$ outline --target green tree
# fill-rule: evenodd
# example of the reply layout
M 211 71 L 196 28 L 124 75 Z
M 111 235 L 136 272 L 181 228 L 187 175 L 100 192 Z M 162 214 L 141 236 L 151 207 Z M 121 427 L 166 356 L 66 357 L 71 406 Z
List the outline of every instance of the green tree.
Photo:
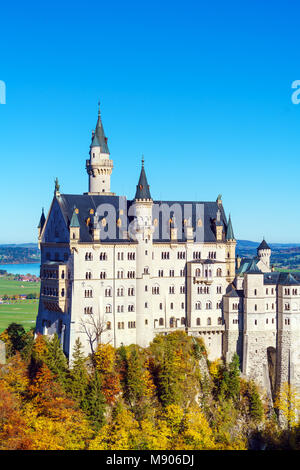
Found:
M 66 357 L 63 351 L 57 334 L 55 334 L 51 339 L 47 341 L 47 350 L 45 358 L 45 362 L 48 367 L 55 376 L 58 381 L 66 391 L 67 385 L 68 365 Z
M 102 387 L 101 380 L 99 372 L 95 370 L 89 382 L 85 396 L 85 397 L 82 403 L 82 408 L 89 420 L 93 429 L 97 431 L 102 427 L 105 421 L 104 415 L 106 407 L 106 401 L 104 396 L 102 392 Z
M 83 348 L 79 338 L 77 338 L 74 348 L 72 358 L 72 366 L 70 370 L 68 388 L 73 399 L 82 407 L 86 394 L 89 378 L 86 365 L 86 359 L 83 352 Z

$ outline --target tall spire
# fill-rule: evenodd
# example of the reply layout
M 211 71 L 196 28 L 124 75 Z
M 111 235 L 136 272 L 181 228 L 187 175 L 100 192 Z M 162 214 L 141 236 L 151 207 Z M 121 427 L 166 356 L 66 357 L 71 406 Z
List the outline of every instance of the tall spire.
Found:
M 144 166 L 144 157 L 142 157 L 142 166 L 139 180 L 136 191 L 135 198 L 136 199 L 141 199 L 148 200 L 152 199 L 151 196 L 149 186 L 148 184 Z
M 229 218 L 227 227 L 226 238 L 227 242 L 229 240 L 234 240 L 234 238 L 235 240 L 232 226 L 231 217 L 229 213 Z
M 101 118 L 100 104 L 100 100 L 98 103 L 98 118 L 95 131 L 92 137 L 91 149 L 93 147 L 100 147 L 101 149 L 101 153 L 109 154 L 109 151 L 107 143 L 107 138 L 105 135 Z
M 46 220 L 45 217 L 44 212 L 44 208 L 42 208 L 42 212 L 38 227 L 38 228 L 42 230 Z

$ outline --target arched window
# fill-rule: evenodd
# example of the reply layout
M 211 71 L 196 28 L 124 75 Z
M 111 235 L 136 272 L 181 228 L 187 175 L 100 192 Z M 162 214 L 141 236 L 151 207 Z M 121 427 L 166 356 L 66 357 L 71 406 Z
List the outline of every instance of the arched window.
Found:
M 159 318 L 159 326 L 164 326 L 164 319 L 163 318 Z
M 201 325 L 201 321 L 199 317 L 196 319 L 196 325 L 199 326 Z
M 112 312 L 112 308 L 111 305 L 107 305 L 106 308 L 106 313 L 111 313 Z
M 201 303 L 199 300 L 197 303 L 196 301 L 195 308 L 197 310 L 201 310 Z
M 195 272 L 196 277 L 200 277 L 201 276 L 201 272 L 200 268 L 197 268 Z
M 185 318 L 183 317 L 181 317 L 181 325 L 185 325 Z
M 207 325 L 210 326 L 211 324 L 211 319 L 209 316 L 207 319 Z
M 176 326 L 176 321 L 175 317 L 171 317 L 170 320 L 170 327 L 173 328 Z
M 222 272 L 221 268 L 218 268 L 216 272 L 217 277 L 221 277 L 222 276 Z
M 211 301 L 208 301 L 206 304 L 206 308 L 207 310 L 212 308 L 212 305 Z
M 218 317 L 218 325 L 222 325 L 222 318 L 220 317 Z

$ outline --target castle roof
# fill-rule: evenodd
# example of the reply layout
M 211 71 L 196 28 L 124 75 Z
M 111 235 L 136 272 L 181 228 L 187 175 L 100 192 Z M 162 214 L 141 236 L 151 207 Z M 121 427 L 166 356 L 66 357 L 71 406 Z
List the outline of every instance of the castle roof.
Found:
M 44 213 L 44 209 L 42 209 L 42 212 L 39 223 L 38 228 L 43 229 L 43 227 L 45 223 L 46 219 Z
M 254 257 L 249 265 L 246 271 L 244 272 L 247 274 L 262 274 L 261 270 L 257 267 L 257 261 Z
M 262 250 L 271 250 L 271 249 L 267 243 L 266 242 L 264 238 L 263 240 L 260 244 L 257 249 L 257 251 Z
M 102 234 L 107 231 L 107 227 L 103 225 L 104 219 L 113 220 L 113 233 L 107 235 L 105 242 L 132 243 L 137 243 L 131 239 L 124 238 L 124 231 L 128 231 L 128 226 L 134 219 L 134 215 L 132 215 L 132 208 L 135 204 L 135 200 L 129 200 L 124 196 L 80 194 L 82 195 L 61 194 L 57 201 L 60 207 L 67 226 L 70 226 L 75 206 L 78 209 L 77 218 L 80 228 L 80 238 L 81 242 L 92 242 L 92 234 L 88 220 L 89 218 L 92 223 L 94 213 L 97 212 Z M 166 230 L 170 216 L 175 210 L 181 212 L 183 220 L 189 219 L 195 235 L 195 239 L 204 242 L 216 243 L 216 238 L 214 224 L 216 218 L 218 206 L 217 202 L 199 201 L 153 201 L 152 212 L 152 219 L 154 223 L 155 229 L 153 236 L 153 243 L 170 243 L 170 234 Z M 185 242 L 184 231 L 184 227 L 181 227 L 181 219 L 175 214 L 178 227 L 178 242 Z M 225 228 L 227 225 L 227 221 L 223 206 L 220 209 L 221 215 L 220 220 Z M 109 206 L 114 210 L 112 214 L 107 213 Z M 166 217 L 164 214 L 164 210 L 170 214 Z
M 296 285 L 300 285 L 300 273 L 293 273 L 293 274 L 285 272 L 278 272 L 274 271 L 276 272 L 266 273 L 264 275 L 264 284 L 269 285 L 281 285 L 285 286 Z
M 149 187 L 144 167 L 144 160 L 142 160 L 142 167 L 139 180 L 136 191 L 135 198 L 136 199 L 145 199 L 143 200 L 151 199 L 151 196 Z
M 109 151 L 107 143 L 107 139 L 105 135 L 101 118 L 100 108 L 100 104 L 99 102 L 98 117 L 95 132 L 92 139 L 91 148 L 96 147 L 100 147 L 101 151 L 101 153 L 109 154 Z
M 234 240 L 234 236 L 232 224 L 231 220 L 231 216 L 229 215 L 228 225 L 227 227 L 226 236 L 226 240 Z

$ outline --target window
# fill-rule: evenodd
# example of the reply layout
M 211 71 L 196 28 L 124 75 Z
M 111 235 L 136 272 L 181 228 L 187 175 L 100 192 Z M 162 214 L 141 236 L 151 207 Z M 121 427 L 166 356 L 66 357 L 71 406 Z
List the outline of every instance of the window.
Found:
M 163 304 L 161 302 L 159 305 L 160 310 L 164 309 L 163 308 Z
M 183 303 L 181 303 L 181 309 L 184 309 L 185 308 L 185 304 Z
M 125 288 L 121 287 L 117 289 L 117 296 L 120 297 L 124 296 L 124 289 Z
M 84 310 L 84 314 L 92 314 L 93 312 L 93 311 L 92 307 L 85 307 Z
M 172 311 L 174 306 L 172 302 L 170 305 L 170 308 Z
M 111 330 L 111 322 L 108 321 L 106 324 L 106 326 L 107 330 Z
M 159 326 L 164 326 L 164 319 L 163 318 L 159 318 Z
M 209 300 L 206 304 L 206 309 L 209 310 L 207 309 L 212 309 L 212 304 Z
M 100 261 L 108 260 L 107 259 L 107 254 L 105 252 L 101 252 L 99 256 Z
M 168 252 L 162 252 L 161 255 L 161 259 L 165 260 L 170 259 L 170 253 Z
M 255 304 L 254 306 L 254 310 L 257 311 L 257 305 Z
M 198 267 L 195 272 L 195 276 L 198 277 L 202 276 L 201 275 L 201 271 Z
M 145 319 L 145 325 L 148 325 L 148 319 Z
M 112 295 L 112 289 L 113 288 L 109 287 L 105 289 L 105 297 L 111 297 Z
M 257 289 L 254 289 L 254 294 L 256 297 L 257 293 Z
M 196 302 L 195 307 L 196 310 L 201 310 L 201 302 Z
M 169 272 L 169 276 L 172 277 L 174 277 L 174 270 L 170 270 Z
M 176 321 L 175 317 L 171 317 L 170 320 L 170 327 L 173 328 L 176 326 Z
M 132 287 L 128 288 L 128 296 L 134 296 L 134 289 L 135 288 Z
M 106 272 L 105 271 L 101 271 L 100 274 L 100 279 L 106 279 Z
M 134 312 L 134 306 L 135 305 L 132 304 L 128 305 L 128 312 Z
M 87 261 L 91 261 L 93 260 L 93 256 L 91 252 L 86 252 L 85 256 L 85 260 Z
M 111 313 L 112 312 L 112 308 L 111 305 L 107 305 L 106 308 L 106 313 Z
M 174 286 L 170 286 L 169 289 L 169 294 L 174 294 L 175 292 L 175 287 Z
M 91 298 L 93 297 L 93 293 L 91 289 L 87 290 L 85 290 L 84 294 L 85 298 Z
M 209 316 L 207 319 L 207 325 L 210 326 L 211 324 L 211 319 Z
M 90 272 L 86 272 L 86 278 L 87 280 L 92 278 L 92 273 Z
M 134 328 L 136 327 L 134 326 L 136 326 L 134 321 L 130 321 L 129 323 L 128 321 L 128 327 L 129 329 Z
M 184 294 L 185 292 L 185 286 L 180 286 L 180 294 Z
M 124 322 L 118 322 L 118 329 L 124 329 Z
M 222 293 L 222 286 L 217 286 L 217 293 Z
M 196 319 L 196 326 L 200 326 L 201 325 L 201 321 L 199 317 Z
M 221 268 L 218 268 L 216 272 L 217 277 L 221 277 L 222 276 L 222 272 Z
M 158 276 L 161 277 L 163 277 L 163 270 L 159 270 L 158 272 Z
M 160 291 L 159 285 L 154 285 L 156 286 L 153 286 L 152 290 L 152 294 L 155 295 L 159 295 Z

